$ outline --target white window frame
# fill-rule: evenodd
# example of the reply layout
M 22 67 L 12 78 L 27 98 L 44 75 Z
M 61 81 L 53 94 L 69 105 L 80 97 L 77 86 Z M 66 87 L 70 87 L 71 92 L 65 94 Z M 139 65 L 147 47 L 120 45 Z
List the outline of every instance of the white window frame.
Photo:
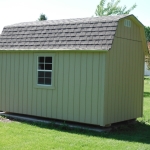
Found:
M 55 71 L 54 66 L 55 55 L 52 53 L 36 53 L 38 54 L 34 54 L 34 70 L 35 68 L 34 72 L 34 76 L 33 74 L 34 78 L 34 87 L 37 88 L 53 89 L 55 88 L 54 85 L 54 69 Z M 52 70 L 44 70 L 46 69 L 42 70 L 38 69 L 38 65 L 39 63 L 38 58 L 40 57 L 52 57 Z M 51 85 L 42 84 L 38 84 L 38 72 L 41 71 L 51 72 Z
M 124 26 L 129 27 L 131 27 L 131 20 L 125 19 L 124 22 Z

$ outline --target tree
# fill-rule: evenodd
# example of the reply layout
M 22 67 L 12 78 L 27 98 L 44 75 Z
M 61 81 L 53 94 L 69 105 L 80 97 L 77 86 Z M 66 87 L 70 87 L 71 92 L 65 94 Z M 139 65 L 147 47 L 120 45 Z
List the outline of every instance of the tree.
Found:
M 147 68 L 147 70 L 150 70 L 150 55 L 148 55 L 147 58 L 146 62 Z
M 100 0 L 99 6 L 98 4 L 97 6 L 97 10 L 96 8 L 95 14 L 96 16 L 111 15 L 115 15 L 128 14 L 135 8 L 136 8 L 137 5 L 135 4 L 130 8 L 128 10 L 126 6 L 118 6 L 120 2 L 120 0 L 116 0 L 115 2 L 115 0 L 111 0 L 111 2 L 108 2 L 106 8 L 105 6 L 106 0 Z
M 145 25 L 145 31 L 146 39 L 149 43 L 150 41 L 150 27 L 146 27 Z
M 37 19 L 40 21 L 47 20 L 47 18 L 45 14 L 41 14 L 39 18 Z
M 147 70 L 150 70 L 150 52 L 149 54 L 145 56 L 145 60 L 147 68 Z
M 147 27 L 145 26 L 145 35 L 146 35 L 146 39 L 148 44 L 148 49 L 150 49 L 150 27 Z M 145 62 L 146 62 L 147 68 L 148 70 L 150 70 L 150 54 L 149 54 L 145 56 Z M 150 50 L 149 51 L 150 51 Z

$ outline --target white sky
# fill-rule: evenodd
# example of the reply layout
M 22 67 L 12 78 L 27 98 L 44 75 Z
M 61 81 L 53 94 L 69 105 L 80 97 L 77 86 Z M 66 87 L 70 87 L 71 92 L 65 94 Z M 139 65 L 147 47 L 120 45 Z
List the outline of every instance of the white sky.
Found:
M 4 26 L 9 25 L 16 23 L 23 22 L 34 21 L 38 19 L 41 13 L 44 13 L 48 18 L 48 20 L 62 19 L 71 18 L 75 18 L 90 17 L 95 14 L 94 13 L 97 5 L 99 4 L 100 0 L 0 0 L 0 19 L 1 17 L 0 26 L 0 32 L 1 32 Z M 149 18 L 150 10 L 150 0 L 121 0 L 120 6 L 126 5 L 128 7 L 132 6 L 136 2 L 137 6 L 134 11 L 131 12 L 131 14 L 134 14 L 144 25 L 149 26 L 150 26 L 150 16 Z M 109 1 L 111 0 L 107 0 L 106 3 Z

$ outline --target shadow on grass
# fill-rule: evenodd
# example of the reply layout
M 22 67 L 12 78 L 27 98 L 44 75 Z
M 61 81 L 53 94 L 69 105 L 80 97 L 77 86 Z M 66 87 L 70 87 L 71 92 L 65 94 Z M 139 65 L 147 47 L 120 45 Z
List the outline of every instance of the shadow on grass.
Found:
M 144 97 L 150 97 L 150 92 L 144 92 Z
M 29 125 L 33 125 L 42 128 L 50 129 L 59 131 L 64 132 L 72 133 L 74 134 L 90 136 L 101 137 L 109 139 L 113 139 L 118 140 L 132 142 L 137 142 L 141 143 L 150 144 L 150 125 L 148 125 L 144 123 L 136 121 L 134 124 L 127 124 L 112 125 L 112 129 L 111 131 L 97 132 L 86 130 L 88 129 L 71 128 L 65 123 L 62 125 L 56 125 L 55 122 L 47 124 L 45 123 L 38 123 L 20 121 L 18 121 Z
M 150 80 L 150 77 L 148 76 L 143 78 L 145 79 L 143 80 Z

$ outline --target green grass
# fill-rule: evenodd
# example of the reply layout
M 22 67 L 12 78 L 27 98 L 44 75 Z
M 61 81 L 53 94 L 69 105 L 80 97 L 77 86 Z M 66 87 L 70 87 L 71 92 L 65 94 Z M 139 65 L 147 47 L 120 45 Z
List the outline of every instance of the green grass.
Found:
M 144 118 L 138 118 L 136 124 L 132 124 L 124 126 L 120 126 L 120 127 L 110 132 L 98 133 L 94 133 L 87 131 L 74 129 L 70 129 L 65 126 L 55 126 L 52 124 L 48 125 L 44 124 L 33 124 L 25 122 L 0 122 L 0 150 L 41 150 L 58 149 L 62 150 L 63 149 L 84 149 L 89 150 L 93 149 L 112 150 L 146 150 L 150 149 L 150 92 L 150 78 L 146 78 L 144 81 L 145 86 L 144 89 Z

